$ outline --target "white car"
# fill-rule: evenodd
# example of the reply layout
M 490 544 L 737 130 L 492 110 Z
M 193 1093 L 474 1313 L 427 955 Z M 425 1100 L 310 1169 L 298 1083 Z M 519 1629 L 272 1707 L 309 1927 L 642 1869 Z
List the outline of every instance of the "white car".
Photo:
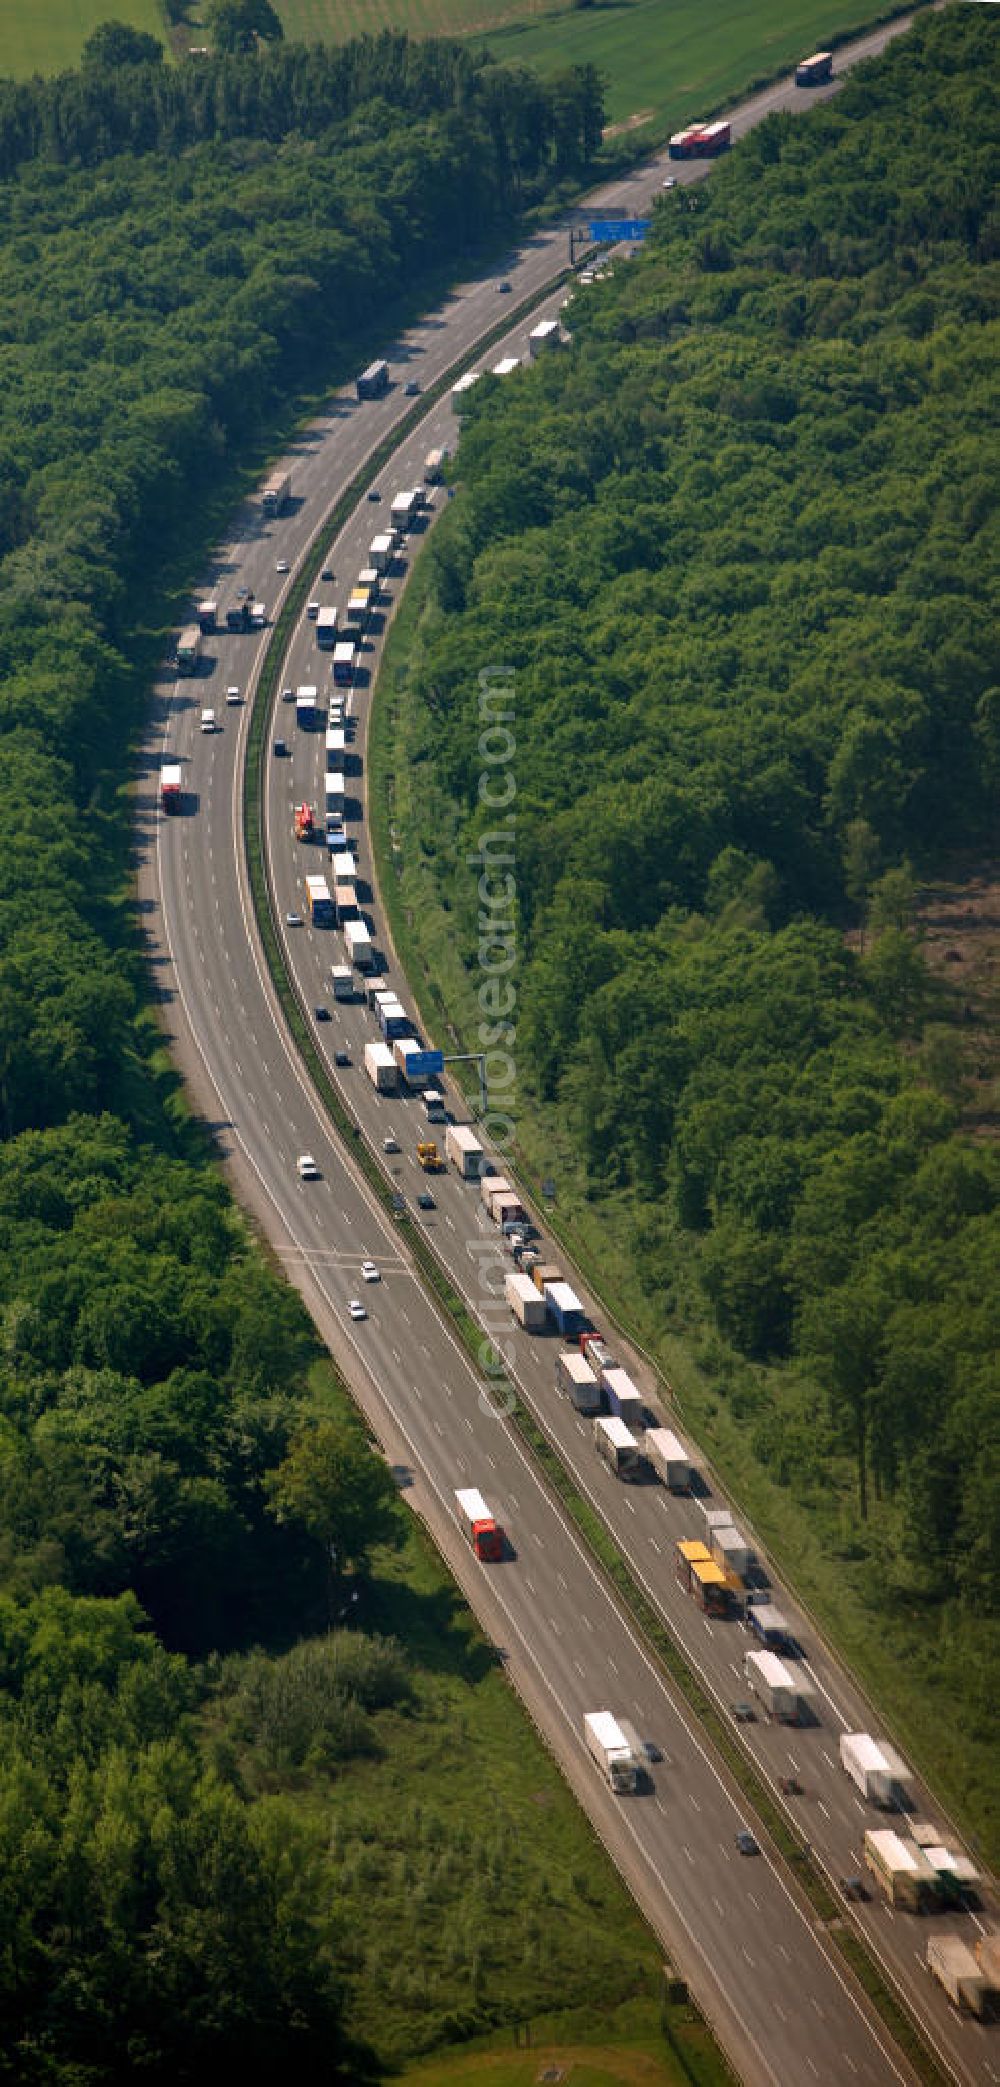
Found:
M 298 1155 L 296 1164 L 299 1178 L 303 1180 L 315 1180 L 320 1178 L 320 1171 L 314 1157 L 309 1153 Z
M 670 176 L 663 180 L 662 187 L 666 190 L 674 189 L 677 185 L 677 177 Z
M 398 1154 L 401 1148 L 397 1139 L 392 1135 L 386 1135 L 383 1140 L 383 1150 L 388 1154 Z
M 201 711 L 200 727 L 201 733 L 214 733 L 216 729 L 216 714 L 214 708 L 206 708 Z
M 291 569 L 288 560 L 282 560 L 277 561 L 275 569 L 277 574 L 282 575 L 287 575 Z
M 363 1280 L 368 1283 L 380 1282 L 380 1272 L 376 1264 L 370 1260 L 363 1261 L 361 1272 Z
M 364 1321 L 367 1317 L 367 1312 L 361 1300 L 353 1298 L 348 1301 L 348 1308 L 351 1319 L 355 1321 Z
M 238 705 L 241 701 L 241 693 L 240 688 L 236 685 L 231 685 L 226 688 L 225 700 L 228 705 Z

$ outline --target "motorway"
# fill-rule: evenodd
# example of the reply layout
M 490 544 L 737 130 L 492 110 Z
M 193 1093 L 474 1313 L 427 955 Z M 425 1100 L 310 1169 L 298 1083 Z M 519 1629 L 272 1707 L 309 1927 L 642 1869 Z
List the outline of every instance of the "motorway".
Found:
M 869 2019 L 823 1936 L 769 1857 L 740 1859 L 733 1840 L 746 1808 L 636 1638 L 504 1419 L 424 1293 L 397 1234 L 331 1134 L 289 1039 L 259 950 L 241 844 L 243 755 L 252 693 L 268 634 L 214 639 L 203 676 L 159 685 L 138 794 L 139 885 L 155 978 L 175 1054 L 231 1168 L 235 1188 L 284 1262 L 398 1473 L 404 1496 L 426 1520 L 629 1884 L 746 2081 L 906 2079 L 910 2074 Z M 295 510 L 267 526 L 244 510 L 200 591 L 228 599 L 244 584 L 274 612 L 280 601 L 279 559 L 295 567 L 334 501 L 405 409 L 401 383 L 416 373 L 425 388 L 466 353 L 503 310 L 495 282 L 510 279 L 515 305 L 549 280 L 566 255 L 564 226 L 533 240 L 385 349 L 398 381 L 386 399 L 361 405 L 339 395 L 291 453 Z M 553 1389 L 553 1341 L 510 1335 L 516 1383 L 722 1707 L 744 1694 L 742 1626 L 707 1621 L 673 1583 L 670 1555 L 674 1536 L 702 1534 L 696 1505 L 654 1486 L 622 1488 L 594 1457 L 586 1424 Z M 481 1308 L 495 1241 L 473 1187 L 447 1174 L 429 1183 L 416 1169 L 417 1101 L 376 1096 L 360 1067 L 363 1042 L 378 1032 L 362 1003 L 334 1005 L 327 970 L 343 954 L 339 936 L 305 927 L 284 929 L 287 959 L 307 1009 L 325 999 L 334 1019 L 315 1030 L 352 1114 L 377 1152 L 390 1131 L 403 1149 L 391 1168 L 410 1208 L 417 1188 L 432 1186 L 437 1208 L 420 1220 L 472 1308 Z M 777 1595 L 807 1656 L 799 1663 L 812 1688 L 817 1723 L 795 1733 L 760 1722 L 740 1733 L 765 1779 L 796 1773 L 805 1791 L 788 1808 L 833 1879 L 856 1869 L 863 1824 L 874 1822 L 835 1763 L 838 1731 L 873 1728 L 873 1712 L 784 1591 Z M 922 1967 L 930 1924 L 871 1905 L 853 1911 L 959 2080 L 1000 2078 L 995 2037 L 951 2012 Z M 265 817 L 278 920 L 302 906 L 302 876 L 323 862 L 291 839 L 293 802 L 322 803 L 323 732 L 301 734 L 280 704 L 268 740 Z M 383 503 L 362 501 L 328 554 L 337 581 L 316 593 L 342 607 L 396 488 L 418 482 L 426 449 L 456 440 L 446 397 L 377 479 Z M 617 1801 L 600 1782 L 582 1747 L 582 1713 L 601 1706 L 624 1712 L 664 1754 L 645 1796 Z M 456 1533 L 452 1489 L 477 1483 L 511 1534 L 512 1555 L 500 1569 L 479 1567 Z M 363 820 L 368 684 L 355 690 L 351 830 L 370 921 L 380 930 Z M 156 811 L 156 775 L 164 757 L 185 764 L 185 815 L 166 821 Z M 664 178 L 662 166 L 603 191 L 594 207 L 629 214 Z M 321 680 L 312 626 L 302 620 L 280 677 L 289 683 Z M 767 107 L 811 99 L 779 87 L 740 114 L 736 132 Z M 307 1149 L 318 1157 L 322 1181 L 300 1183 L 294 1157 Z M 522 352 L 530 324 L 561 302 L 561 292 L 514 329 L 511 353 Z M 615 1338 L 614 1346 L 656 1404 L 648 1372 Z M 202 736 L 197 714 L 212 703 L 223 729 Z M 369 1255 L 380 1265 L 381 1284 L 363 1286 L 359 1266 Z M 279 731 L 291 747 L 290 760 L 272 760 L 269 743 Z M 222 690 L 235 681 L 249 701 L 229 709 Z M 355 1326 L 346 1306 L 361 1295 L 369 1319 Z M 404 561 L 389 580 L 389 613 L 405 576 Z M 347 1048 L 353 1065 L 334 1071 L 334 1049 Z M 705 166 L 676 168 L 682 181 L 703 177 Z

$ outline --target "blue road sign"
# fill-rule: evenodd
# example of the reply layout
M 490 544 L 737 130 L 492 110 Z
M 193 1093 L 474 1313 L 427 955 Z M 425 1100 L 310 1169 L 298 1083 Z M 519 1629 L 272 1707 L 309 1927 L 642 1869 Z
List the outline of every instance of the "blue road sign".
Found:
M 592 241 L 604 243 L 616 243 L 624 241 L 641 241 L 650 229 L 652 221 L 648 219 L 628 219 L 614 220 L 592 220 L 589 225 L 589 234 Z
M 440 1075 L 443 1071 L 444 1060 L 443 1052 L 436 1050 L 407 1054 L 406 1069 L 408 1077 L 417 1079 Z

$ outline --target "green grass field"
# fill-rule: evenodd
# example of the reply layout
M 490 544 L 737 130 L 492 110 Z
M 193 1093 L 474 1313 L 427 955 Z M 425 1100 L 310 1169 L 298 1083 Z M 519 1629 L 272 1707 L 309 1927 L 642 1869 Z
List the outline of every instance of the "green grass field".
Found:
M 653 139 L 682 119 L 713 112 L 758 77 L 779 72 L 832 35 L 861 27 L 880 11 L 873 0 L 718 0 L 708 19 L 700 0 L 599 0 L 586 10 L 548 4 L 548 0 L 275 0 L 288 40 L 337 42 L 393 24 L 418 36 L 457 35 L 486 40 L 499 59 L 552 71 L 576 62 L 592 62 L 606 74 L 608 123 L 625 126 L 639 118 L 644 136 Z M 128 21 L 168 41 L 164 19 L 155 0 L 41 0 L 37 12 L 7 0 L 0 0 L 0 65 L 6 75 L 50 74 L 77 62 L 85 39 L 98 23 L 111 17 Z M 174 47 L 205 40 L 198 0 L 192 0 L 185 27 Z
M 36 73 L 50 75 L 77 65 L 84 43 L 98 25 L 110 19 L 122 21 L 156 36 L 166 47 L 167 39 L 164 17 L 155 0 L 40 0 L 37 10 L 19 0 L 0 0 L 0 75 L 22 79 Z
M 312 41 L 342 38 L 389 23 L 418 35 L 455 34 L 486 38 L 498 58 L 551 71 L 576 62 L 594 62 L 608 77 L 608 121 L 620 125 L 637 116 L 648 116 L 650 137 L 684 118 L 709 114 L 756 78 L 780 71 L 831 36 L 869 23 L 880 11 L 874 0 L 735 0 L 717 0 L 708 15 L 701 0 L 602 0 L 585 10 L 543 4 L 545 0 L 275 0 L 288 37 Z

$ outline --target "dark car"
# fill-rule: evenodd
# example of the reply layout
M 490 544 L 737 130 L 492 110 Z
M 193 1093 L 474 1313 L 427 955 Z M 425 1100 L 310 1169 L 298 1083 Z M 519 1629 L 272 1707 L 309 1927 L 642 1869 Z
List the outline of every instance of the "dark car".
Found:
M 330 1020 L 330 1015 L 329 1010 L 324 1004 L 317 1004 L 314 1009 L 315 1018 L 318 1023 L 326 1022 Z
M 432 1210 L 436 1207 L 434 1198 L 428 1191 L 423 1191 L 418 1194 L 416 1199 L 418 1206 L 421 1210 Z
M 274 741 L 273 748 L 273 752 L 274 756 L 279 758 L 287 755 L 287 745 L 283 739 L 278 738 Z
M 843 1894 L 849 1901 L 866 1901 L 868 1897 L 868 1889 L 861 1875 L 854 1875 L 841 1878 L 840 1887 Z
M 511 282 L 505 279 L 498 282 L 497 287 L 498 293 L 511 293 Z
M 368 493 L 367 497 L 370 502 L 379 502 L 381 499 L 381 494 L 378 488 L 371 488 Z
M 735 1837 L 736 1845 L 739 1853 L 744 1856 L 755 1856 L 759 1854 L 759 1846 L 753 1834 L 747 1830 L 740 1830 Z
M 295 690 L 291 687 L 287 687 L 282 690 L 282 702 L 291 703 L 295 701 Z
M 731 1704 L 731 1714 L 736 1722 L 755 1722 L 756 1713 L 752 1704 L 746 1701 L 742 1701 Z
M 329 567 L 324 567 L 321 574 L 321 579 L 325 582 L 333 582 L 335 578 L 334 570 Z
M 337 1067 L 349 1067 L 351 1062 L 349 1054 L 346 1050 L 340 1049 L 335 1051 L 334 1056 L 334 1062 Z
M 420 391 L 420 384 L 415 380 L 411 380 L 404 386 L 404 395 L 408 397 L 413 397 L 419 395 Z

